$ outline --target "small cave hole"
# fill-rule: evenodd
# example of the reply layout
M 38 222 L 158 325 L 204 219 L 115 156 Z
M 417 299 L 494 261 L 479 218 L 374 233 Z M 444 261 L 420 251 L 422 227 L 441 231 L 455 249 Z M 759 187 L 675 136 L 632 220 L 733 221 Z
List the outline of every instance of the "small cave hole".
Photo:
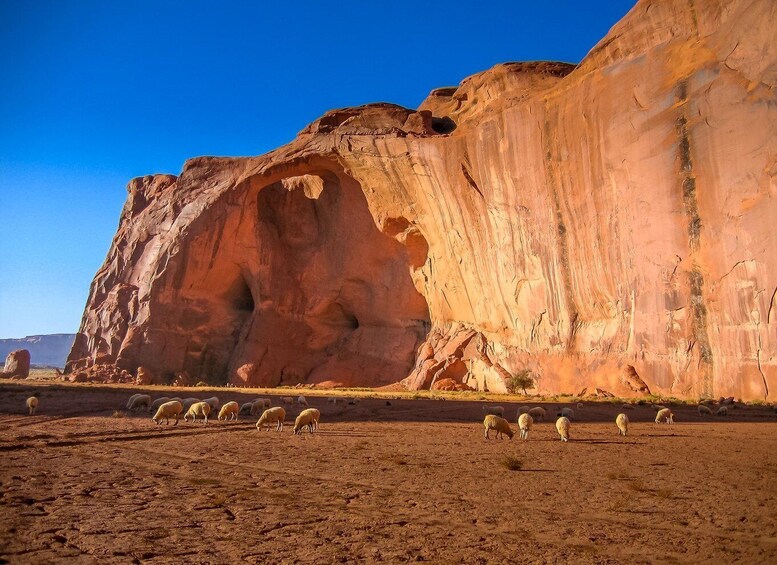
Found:
M 255 302 L 250 287 L 241 275 L 232 285 L 229 289 L 226 296 L 233 310 L 240 312 L 253 312 L 255 307 Z
M 454 122 L 450 117 L 446 116 L 441 118 L 435 117 L 432 118 L 432 128 L 436 133 L 443 134 L 448 134 L 454 131 L 458 125 Z

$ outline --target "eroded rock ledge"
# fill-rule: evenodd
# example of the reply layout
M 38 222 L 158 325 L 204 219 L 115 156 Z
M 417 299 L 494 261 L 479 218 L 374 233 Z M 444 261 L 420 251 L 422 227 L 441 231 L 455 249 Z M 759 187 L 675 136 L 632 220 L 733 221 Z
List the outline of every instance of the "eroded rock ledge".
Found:
M 331 111 L 303 130 L 293 142 L 259 158 L 199 158 L 187 161 L 180 176 L 156 175 L 133 180 L 109 256 L 96 276 L 70 360 L 73 368 L 89 358 L 135 372 L 140 365 L 158 375 L 187 374 L 190 379 L 258 385 L 296 384 L 379 386 L 399 382 L 408 388 L 432 387 L 437 380 L 502 391 L 506 377 L 527 368 L 535 372 L 539 393 L 570 392 L 596 387 L 624 395 L 654 392 L 684 397 L 733 395 L 743 398 L 773 398 L 777 387 L 777 249 L 773 226 L 777 217 L 777 45 L 777 9 L 771 1 L 640 1 L 577 67 L 561 63 L 507 63 L 469 78 L 458 87 L 435 89 L 417 111 L 385 103 Z

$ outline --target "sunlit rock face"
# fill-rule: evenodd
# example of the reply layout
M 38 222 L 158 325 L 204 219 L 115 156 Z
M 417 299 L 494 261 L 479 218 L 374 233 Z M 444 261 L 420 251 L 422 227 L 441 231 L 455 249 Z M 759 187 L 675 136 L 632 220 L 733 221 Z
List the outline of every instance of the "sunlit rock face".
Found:
M 104 355 L 131 371 L 142 365 L 161 375 L 185 371 L 194 379 L 255 385 L 306 384 L 376 386 L 401 381 L 406 388 L 428 388 L 444 378 L 479 389 L 504 390 L 509 376 L 527 368 L 536 376 L 536 392 L 553 393 L 599 388 L 621 395 L 730 396 L 772 399 L 777 391 L 777 248 L 773 228 L 777 220 L 777 23 L 777 8 L 772 1 L 640 1 L 577 67 L 559 63 L 508 63 L 468 78 L 459 87 L 434 90 L 417 112 L 385 103 L 332 111 L 303 130 L 292 143 L 257 158 L 198 158 L 187 162 L 180 176 L 158 175 L 132 180 L 114 244 L 95 279 L 71 360 Z

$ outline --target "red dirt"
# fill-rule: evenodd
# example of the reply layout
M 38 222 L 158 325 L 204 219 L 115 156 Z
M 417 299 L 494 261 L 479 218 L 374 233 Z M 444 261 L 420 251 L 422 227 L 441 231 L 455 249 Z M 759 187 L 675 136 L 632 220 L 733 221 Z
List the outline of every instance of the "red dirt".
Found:
M 640 407 L 628 413 L 632 421 L 629 437 L 619 437 L 613 421 L 619 406 L 589 403 L 577 413 L 568 445 L 559 442 L 553 423 L 536 424 L 528 441 L 483 439 L 482 403 L 434 400 L 363 399 L 357 406 L 331 405 L 307 394 L 309 402 L 322 410 L 321 431 L 294 437 L 290 425 L 281 433 L 256 431 L 253 418 L 242 416 L 239 422 L 155 427 L 148 415 L 119 417 L 131 390 L 106 387 L 42 386 L 39 413 L 31 417 L 24 414 L 30 385 L 4 384 L 0 386 L 0 482 L 0 557 L 14 563 L 94 562 L 107 563 L 301 563 L 430 561 L 440 563 L 550 562 L 603 563 L 691 562 L 712 561 L 777 562 L 777 414 L 764 407 L 736 407 L 727 418 L 701 418 L 692 407 L 675 407 L 676 425 L 654 425 L 652 407 Z M 215 393 L 223 400 L 245 401 L 255 396 L 223 389 Z M 519 459 L 522 469 L 513 472 L 501 464 L 507 455 Z M 502 403 L 513 422 L 518 403 Z M 287 423 L 299 412 L 290 408 Z

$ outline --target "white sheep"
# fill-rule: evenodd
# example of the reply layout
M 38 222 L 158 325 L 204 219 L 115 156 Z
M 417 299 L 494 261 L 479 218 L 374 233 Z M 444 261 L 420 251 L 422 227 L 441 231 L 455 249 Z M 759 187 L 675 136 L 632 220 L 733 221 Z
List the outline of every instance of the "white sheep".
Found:
M 557 415 L 569 418 L 570 420 L 574 420 L 575 416 L 574 412 L 571 408 L 567 407 L 565 407 Z
M 525 440 L 528 439 L 528 433 L 532 426 L 534 421 L 531 415 L 527 413 L 524 413 L 519 416 L 518 420 L 518 424 L 520 433 L 520 438 Z
M 172 400 L 168 397 L 160 397 L 152 402 L 149 408 L 149 412 L 151 413 L 155 413 L 161 405 Z
M 231 401 L 224 404 L 221 409 L 218 415 L 218 420 L 238 420 L 238 412 L 239 408 L 238 403 L 234 401 Z
M 485 413 L 489 415 L 493 415 L 498 416 L 504 418 L 504 406 L 492 406 L 484 405 L 482 408 Z
M 151 399 L 150 395 L 144 394 L 140 394 L 135 396 L 135 397 L 130 404 L 129 402 L 128 409 L 132 411 L 137 410 L 141 408 L 148 408 L 151 403 Z
M 485 439 L 490 439 L 489 434 L 490 430 L 496 430 L 496 438 L 500 438 L 505 433 L 511 440 L 514 434 L 507 420 L 497 415 L 491 414 L 487 414 L 484 419 L 483 424 L 485 429 L 484 433 Z
M 560 436 L 562 442 L 568 442 L 569 438 L 570 421 L 567 417 L 563 416 L 557 419 L 556 428 Z
M 318 429 L 318 422 L 320 418 L 320 410 L 313 408 L 309 408 L 302 411 L 295 420 L 294 429 L 294 434 L 301 434 L 303 428 L 308 426 L 310 433 L 313 433 L 314 429 Z
M 697 409 L 699 414 L 699 415 L 708 416 L 712 416 L 713 414 L 712 410 L 707 406 L 703 405 L 698 405 Z
M 300 405 L 308 406 L 308 403 L 305 397 L 301 395 L 297 398 L 297 404 Z
M 666 407 L 662 405 L 655 405 L 655 404 L 651 406 L 654 410 L 654 411 L 658 412 L 661 410 L 665 409 Z
M 546 416 L 546 412 L 544 408 L 538 406 L 531 408 L 528 412 L 535 420 L 540 421 L 544 421 Z
M 169 424 L 169 419 L 173 417 L 175 418 L 175 425 L 177 425 L 179 417 L 182 411 L 182 404 L 178 401 L 170 401 L 160 405 L 155 415 L 152 419 L 156 424 L 161 424 L 161 419 L 165 418 L 165 425 Z
M 39 403 L 38 396 L 34 395 L 26 399 L 26 405 L 31 416 L 34 415 Z
M 208 421 L 208 417 L 212 410 L 210 404 L 204 401 L 200 401 L 191 405 L 188 410 L 184 416 L 184 420 L 188 422 L 189 418 L 191 417 L 193 422 L 196 422 L 198 416 L 203 416 L 204 424 L 207 425 Z
M 265 410 L 259 419 L 256 424 L 256 429 L 261 430 L 265 424 L 267 424 L 267 428 L 269 432 L 270 424 L 276 423 L 276 431 L 282 431 L 286 415 L 285 409 L 279 406 Z
M 717 416 L 727 416 L 727 406 L 720 406 L 716 412 Z
M 635 409 L 634 405 L 628 403 L 624 403 L 623 405 L 622 403 L 622 409 L 625 410 L 633 410 Z
M 286 397 L 281 397 L 280 400 L 284 405 L 293 405 L 294 401 L 295 400 L 291 397 L 285 396 Z
M 615 421 L 616 425 L 619 431 L 619 435 L 626 436 L 628 430 L 629 420 L 626 414 L 621 413 L 617 415 Z
M 655 419 L 655 423 L 664 423 L 673 424 L 673 414 L 669 408 L 662 408 L 657 414 Z
M 219 410 L 220 404 L 219 398 L 214 396 L 203 400 L 203 402 L 205 402 L 210 405 L 211 409 L 211 412 L 215 412 L 215 411 Z

